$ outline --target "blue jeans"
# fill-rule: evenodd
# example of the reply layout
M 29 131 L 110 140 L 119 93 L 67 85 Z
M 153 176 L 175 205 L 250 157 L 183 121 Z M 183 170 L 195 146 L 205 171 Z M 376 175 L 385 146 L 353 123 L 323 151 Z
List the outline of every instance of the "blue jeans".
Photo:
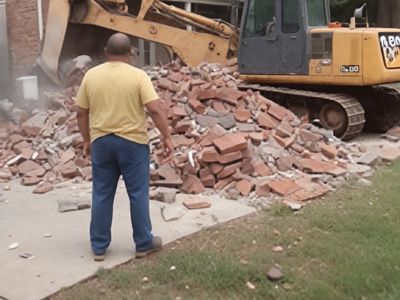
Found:
M 136 251 L 146 251 L 152 247 L 152 241 L 153 237 L 151 233 L 152 227 L 149 212 L 149 149 L 148 145 L 140 144 L 133 142 L 112 134 L 97 138 L 92 144 L 91 148 L 93 179 L 92 208 L 90 231 L 90 239 L 93 252 L 98 255 L 104 254 L 111 241 L 111 230 L 114 198 L 120 175 L 122 174 L 130 201 L 130 210 L 133 233 L 133 237 L 136 247 Z

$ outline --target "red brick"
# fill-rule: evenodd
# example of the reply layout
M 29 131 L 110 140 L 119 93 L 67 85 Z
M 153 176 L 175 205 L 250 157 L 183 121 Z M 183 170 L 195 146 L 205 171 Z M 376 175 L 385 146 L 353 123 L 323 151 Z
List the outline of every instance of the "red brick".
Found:
M 207 168 L 208 169 L 204 168 L 206 169 L 202 169 L 199 171 L 200 179 L 201 179 L 210 175 L 212 175 L 212 174 L 211 170 Z
M 177 179 L 179 178 L 180 180 L 180 177 L 176 170 L 169 164 L 162 164 L 156 171 L 157 174 L 164 179 L 169 180 Z
M 234 113 L 234 115 L 235 119 L 239 122 L 247 122 L 251 117 L 252 116 L 250 110 L 246 109 L 237 109 Z
M 258 181 L 256 184 L 256 195 L 259 197 L 267 196 L 271 190 L 268 184 L 268 181 L 266 180 L 262 180 L 264 181 Z
M 291 145 L 291 148 L 295 151 L 300 154 L 305 150 L 305 148 L 297 143 L 295 143 Z
M 272 129 L 276 128 L 279 124 L 278 120 L 271 116 L 266 113 L 260 113 L 257 118 L 257 121 L 260 127 L 267 129 Z
M 249 135 L 250 138 L 253 144 L 257 146 L 261 144 L 261 143 L 264 139 L 264 133 L 262 132 L 251 132 Z
M 38 184 L 41 180 L 42 179 L 36 176 L 29 176 L 25 175 L 22 179 L 21 183 L 26 186 L 30 186 Z
M 27 160 L 31 159 L 34 152 L 30 147 L 26 148 L 21 149 L 21 153 L 20 154 L 23 159 Z
M 33 193 L 38 194 L 44 194 L 49 192 L 53 190 L 54 190 L 54 186 L 52 184 L 48 182 L 44 182 L 44 183 L 39 185 L 34 189 Z
M 255 172 L 260 176 L 269 176 L 273 174 L 271 169 L 262 161 L 261 160 L 253 163 L 253 167 Z
M 240 151 L 235 151 L 237 152 L 232 152 L 224 154 L 219 155 L 219 160 L 218 158 L 219 163 L 223 164 L 227 164 L 238 160 L 242 159 L 242 152 Z
M 325 156 L 330 159 L 334 159 L 337 155 L 338 153 L 338 151 L 335 146 L 331 145 L 328 145 L 324 143 L 320 143 L 320 147 L 321 153 Z
M 168 112 L 168 118 L 177 118 L 179 119 L 187 116 L 187 114 L 185 108 L 180 106 L 175 106 L 171 108 L 170 108 Z
M 219 137 L 223 136 L 226 132 L 224 128 L 223 129 L 220 125 L 216 125 L 208 130 L 202 137 L 200 141 L 200 145 L 204 146 L 208 146 L 212 145 L 214 140 Z
M 217 162 L 219 159 L 219 155 L 215 147 L 206 147 L 201 151 L 199 156 L 199 160 L 203 162 Z
M 205 89 L 201 90 L 200 90 L 198 94 L 198 99 L 201 100 L 205 100 L 212 99 L 216 98 L 217 92 L 217 90 L 215 89 L 211 89 L 203 90 Z
M 190 197 L 192 198 L 185 199 L 183 202 L 183 204 L 186 208 L 191 209 L 202 209 L 211 207 L 211 203 L 207 202 L 203 197 L 197 198 Z
M 177 83 L 181 81 L 182 81 L 184 76 L 179 72 L 171 72 L 167 77 L 170 81 L 177 82 Z
M 45 175 L 46 171 L 42 166 L 39 166 L 39 167 L 29 172 L 27 175 L 33 176 L 42 177 Z
M 285 108 L 277 104 L 272 104 L 269 109 L 268 112 L 269 114 L 279 120 L 282 120 L 288 115 L 289 111 Z
M 241 172 L 244 174 L 248 174 L 249 175 L 253 174 L 255 170 L 253 165 L 251 161 L 251 159 L 243 159 L 241 168 Z
M 184 135 L 179 135 L 179 134 L 177 135 L 172 135 L 172 139 L 174 147 L 176 148 L 182 146 L 189 146 L 193 144 L 194 143 L 194 139 L 185 137 Z
M 220 113 L 224 114 L 228 112 L 228 111 L 224 105 L 221 101 L 213 101 L 213 109 L 219 113 Z
M 279 171 L 285 172 L 291 170 L 293 166 L 297 160 L 297 159 L 294 155 L 292 156 L 283 156 L 277 159 L 276 161 L 276 165 Z
M 236 185 L 236 189 L 240 194 L 244 196 L 248 196 L 253 188 L 254 186 L 254 185 L 251 181 L 247 180 L 240 180 Z
M 199 78 L 197 79 L 193 79 L 193 81 L 192 79 L 190 83 L 192 87 L 201 85 L 205 83 L 205 81 Z
M 29 149 L 31 148 L 31 144 L 27 142 L 24 140 L 14 145 L 12 148 L 17 154 L 19 154 L 25 149 L 29 148 Z
M 11 135 L 9 139 L 12 145 L 14 145 L 24 140 L 24 137 L 18 134 L 15 134 Z
M 223 165 L 217 163 L 213 163 L 210 165 L 210 169 L 211 171 L 214 175 L 219 173 L 224 167 Z
M 243 93 L 243 92 L 233 88 L 220 88 L 217 93 L 216 98 L 227 102 L 235 106 L 237 103 L 238 99 L 242 97 Z
M 192 174 L 190 174 L 186 176 L 181 187 L 181 191 L 185 193 L 192 194 L 196 194 L 201 193 L 205 191 L 205 189 L 200 179 L 194 175 Z
M 235 173 L 235 171 L 241 167 L 241 162 L 237 162 L 239 163 L 232 164 L 225 167 L 224 168 L 221 172 L 218 173 L 217 177 L 220 179 L 228 177 Z
M 218 138 L 216 138 L 213 142 L 214 144 L 217 148 L 222 154 L 239 151 L 243 150 L 247 148 L 247 142 L 245 138 L 242 135 L 238 134 L 227 134 L 223 136 Z
M 61 162 L 64 164 L 68 162 L 73 160 L 75 157 L 75 152 L 73 148 L 72 147 L 70 148 L 64 152 L 61 156 Z
M 69 163 L 60 166 L 60 171 L 62 176 L 65 178 L 71 179 L 81 175 L 78 169 L 73 162 L 69 162 Z
M 190 98 L 188 102 L 191 108 L 198 114 L 203 114 L 205 112 L 206 108 L 201 102 L 194 98 Z
M 172 86 L 172 82 L 169 79 L 165 78 L 160 78 L 158 81 L 158 82 L 157 86 L 164 89 L 170 90 L 171 86 Z
M 204 176 L 204 177 L 200 179 L 205 187 L 213 188 L 216 183 L 216 181 L 214 175 L 211 174 L 211 175 Z
M 38 163 L 35 162 L 30 160 L 26 160 L 18 166 L 18 172 L 20 175 L 24 175 L 32 171 L 41 167 Z
M 271 189 L 272 190 L 276 193 L 282 196 L 286 196 L 291 194 L 301 189 L 301 187 L 293 180 L 285 179 L 281 179 L 283 180 L 278 180 L 270 181 L 268 184 Z
M 219 191 L 223 189 L 230 183 L 232 179 L 230 178 L 226 178 L 219 180 L 214 186 L 214 190 Z
M 192 121 L 184 120 L 180 120 L 173 128 L 173 133 L 176 134 L 184 134 L 189 131 L 192 127 Z
M 317 142 L 321 140 L 322 136 L 318 134 L 314 133 L 313 133 L 310 131 L 305 129 L 301 129 L 303 130 L 300 130 L 300 137 L 303 141 L 304 142 Z
M 297 167 L 302 171 L 307 173 L 324 174 L 322 173 L 330 174 L 335 176 L 339 176 L 345 174 L 346 170 L 335 165 L 331 163 L 313 159 L 301 159 L 296 162 Z
M 287 120 L 288 119 L 283 119 L 281 123 L 280 123 L 278 127 L 276 127 L 276 135 L 281 136 L 279 137 L 285 138 L 290 137 L 293 133 L 293 128 L 289 123 Z
M 75 165 L 82 168 L 90 165 L 91 164 L 90 160 L 83 158 L 76 158 L 74 164 L 75 162 Z
M 301 202 L 314 199 L 322 196 L 329 192 L 329 188 L 321 184 L 317 183 L 313 184 L 311 189 L 301 189 L 293 193 L 287 197 L 285 198 L 289 201 L 294 201 Z

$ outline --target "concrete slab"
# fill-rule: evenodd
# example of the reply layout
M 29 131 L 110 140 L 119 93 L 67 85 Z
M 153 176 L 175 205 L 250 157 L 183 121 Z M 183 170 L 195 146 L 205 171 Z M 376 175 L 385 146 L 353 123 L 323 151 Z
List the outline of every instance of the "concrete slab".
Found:
M 17 182 L 11 182 L 11 191 L 2 191 L 0 197 L 0 296 L 9 299 L 39 299 L 52 294 L 62 288 L 70 286 L 92 275 L 101 267 L 110 268 L 132 259 L 134 255 L 134 247 L 131 236 L 132 234 L 129 215 L 129 203 L 122 180 L 115 199 L 113 227 L 112 229 L 113 239 L 105 261 L 101 263 L 94 262 L 91 255 L 88 234 L 88 230 L 90 218 L 90 209 L 63 213 L 58 213 L 58 200 L 72 200 L 81 199 L 86 200 L 91 198 L 91 185 L 86 183 L 77 184 L 69 183 L 45 195 L 38 195 L 32 194 L 32 188 L 23 187 Z M 183 208 L 185 212 L 184 216 L 177 221 L 165 222 L 161 214 L 161 207 L 169 204 L 151 201 L 151 212 L 154 234 L 161 236 L 166 244 L 207 227 L 249 214 L 256 211 L 245 204 L 212 196 L 207 199 L 212 203 L 211 208 L 192 211 Z M 22 259 L 19 255 L 26 252 L 32 254 L 34 259 Z M 12 243 L 18 243 L 19 247 L 13 250 L 7 250 Z M 51 234 L 51 238 L 45 238 L 43 234 Z

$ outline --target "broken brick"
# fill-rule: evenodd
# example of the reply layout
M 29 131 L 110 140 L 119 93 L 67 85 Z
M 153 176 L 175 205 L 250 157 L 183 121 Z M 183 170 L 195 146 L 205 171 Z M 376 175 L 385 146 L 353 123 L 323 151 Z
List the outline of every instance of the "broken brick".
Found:
M 321 153 L 325 156 L 330 159 L 334 159 L 337 155 L 338 154 L 338 150 L 332 145 L 328 145 L 324 143 L 320 143 L 320 147 Z
M 41 167 L 39 164 L 31 160 L 26 160 L 18 166 L 18 172 L 20 175 L 24 175 L 32 171 Z
M 251 117 L 252 116 L 250 111 L 247 109 L 237 109 L 234 114 L 235 119 L 239 122 L 247 122 Z
M 210 169 L 211 171 L 214 175 L 219 173 L 224 167 L 223 165 L 217 163 L 213 163 L 210 165 Z
M 236 183 L 236 188 L 239 193 L 244 196 L 248 196 L 253 188 L 254 186 L 254 185 L 251 181 L 243 179 L 243 180 L 240 181 Z
M 294 180 L 285 179 L 281 179 L 283 180 L 279 180 L 269 181 L 268 185 L 274 192 L 282 196 L 286 196 L 291 194 L 301 189 L 301 185 L 300 187 Z
M 198 100 L 205 100 L 212 99 L 216 98 L 217 90 L 215 89 L 208 89 L 206 90 L 200 90 L 198 94 Z
M 219 159 L 219 155 L 217 151 L 214 147 L 206 147 L 200 152 L 199 157 L 200 161 L 205 162 L 217 162 Z
M 181 187 L 181 191 L 185 193 L 192 194 L 196 194 L 201 193 L 205 191 L 205 189 L 200 179 L 194 175 L 190 174 L 186 176 Z
M 235 151 L 237 152 L 232 152 L 224 154 L 219 155 L 218 161 L 222 164 L 226 164 L 242 159 L 242 152 L 240 151 Z
M 201 197 L 197 198 L 193 197 L 189 197 L 183 201 L 183 204 L 186 208 L 191 209 L 202 209 L 211 207 L 211 203 L 210 203 L 204 199 L 206 198 Z
M 263 181 L 258 181 L 256 184 L 256 189 L 255 189 L 257 197 L 263 197 L 268 195 L 271 189 L 270 188 L 268 184 L 270 182 L 267 180 L 261 180 Z
M 197 99 L 191 98 L 190 98 L 188 102 L 191 108 L 198 114 L 202 114 L 204 113 L 206 109 L 204 105 L 199 101 Z
M 273 174 L 271 169 L 262 161 L 260 160 L 261 161 L 257 161 L 252 164 L 255 172 L 260 176 L 269 176 Z
M 241 98 L 243 94 L 243 92 L 233 88 L 220 88 L 217 93 L 216 98 L 227 102 L 233 105 L 236 105 L 239 98 Z
M 310 132 L 309 130 L 301 129 L 300 132 L 300 137 L 305 143 L 308 142 L 316 142 L 320 141 L 322 137 L 321 135 Z
M 235 171 L 241 167 L 241 162 L 237 162 L 237 163 L 232 164 L 224 167 L 222 171 L 219 172 L 217 176 L 219 179 L 228 177 L 235 173 Z
M 33 193 L 38 194 L 44 194 L 49 192 L 53 190 L 54 190 L 54 186 L 50 183 L 48 182 L 44 182 L 44 183 L 37 186 L 33 191 Z
M 26 176 L 23 176 L 21 184 L 27 186 L 32 186 L 38 184 L 41 180 L 42 179 L 36 176 L 30 176 L 24 175 Z
M 260 113 L 257 117 L 257 121 L 260 127 L 267 129 L 272 129 L 276 128 L 279 124 L 278 120 L 271 116 L 266 113 Z
M 247 142 L 245 138 L 242 135 L 238 134 L 227 134 L 223 136 L 218 138 L 216 138 L 213 142 L 214 144 L 217 148 L 222 154 L 239 151 L 243 150 L 247 148 Z

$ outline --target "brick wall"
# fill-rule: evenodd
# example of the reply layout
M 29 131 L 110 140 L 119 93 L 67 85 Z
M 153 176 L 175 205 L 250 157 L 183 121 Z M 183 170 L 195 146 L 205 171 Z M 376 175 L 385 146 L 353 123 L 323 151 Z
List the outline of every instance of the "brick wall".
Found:
M 7 26 L 9 42 L 9 49 L 12 55 L 13 63 L 13 71 L 14 77 L 29 73 L 36 61 L 40 50 L 40 45 L 38 23 L 37 4 L 37 0 L 7 0 L 6 4 L 7 18 Z M 47 3 L 43 3 L 43 11 L 47 8 Z

